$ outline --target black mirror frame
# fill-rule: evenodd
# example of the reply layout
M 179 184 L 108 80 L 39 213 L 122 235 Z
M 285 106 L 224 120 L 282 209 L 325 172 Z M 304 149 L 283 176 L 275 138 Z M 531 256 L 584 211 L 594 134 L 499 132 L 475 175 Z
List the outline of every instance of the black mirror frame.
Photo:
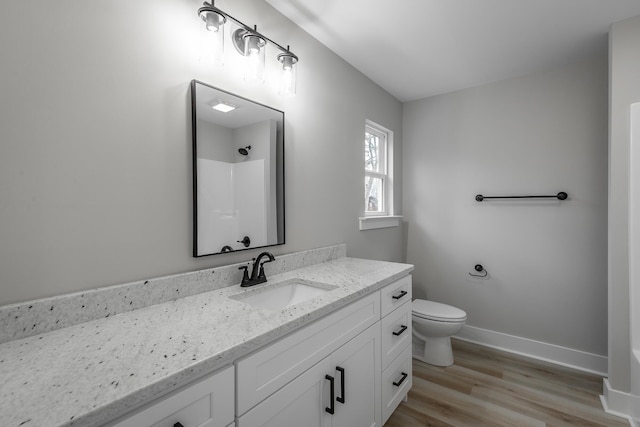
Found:
M 285 187 L 285 112 L 272 107 L 197 80 L 193 79 L 190 85 L 191 94 L 192 126 L 192 176 L 193 182 L 192 186 L 193 232 L 193 257 L 197 258 L 228 253 L 234 253 L 249 250 L 284 245 L 286 242 L 286 231 L 285 198 L 286 194 Z M 248 247 L 245 249 L 240 249 L 203 254 L 198 254 L 198 238 L 197 197 L 197 126 L 196 103 L 196 84 L 202 85 L 269 109 L 282 114 L 282 141 L 281 148 L 276 147 L 276 150 L 281 149 L 282 155 L 277 157 L 276 162 L 279 157 L 282 161 L 279 183 L 279 188 L 281 188 L 281 194 L 277 194 L 277 206 L 278 212 L 277 216 L 278 230 L 277 236 L 282 235 L 282 241 L 272 244 L 262 246 Z

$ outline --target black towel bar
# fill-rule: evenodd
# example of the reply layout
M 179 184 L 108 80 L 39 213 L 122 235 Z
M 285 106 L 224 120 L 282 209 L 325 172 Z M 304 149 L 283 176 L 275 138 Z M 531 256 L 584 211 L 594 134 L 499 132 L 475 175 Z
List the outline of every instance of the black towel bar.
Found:
M 476 195 L 475 198 L 476 201 L 481 202 L 487 199 L 517 199 L 540 198 L 556 198 L 559 200 L 564 200 L 568 198 L 568 194 L 565 192 L 560 192 L 555 195 L 533 195 L 511 196 L 484 196 L 480 194 Z

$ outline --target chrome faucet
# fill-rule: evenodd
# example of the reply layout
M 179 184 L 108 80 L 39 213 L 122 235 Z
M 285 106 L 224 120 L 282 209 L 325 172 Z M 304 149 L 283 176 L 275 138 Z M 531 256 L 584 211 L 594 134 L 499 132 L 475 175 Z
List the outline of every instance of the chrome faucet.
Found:
M 253 261 L 252 271 L 250 277 L 248 271 L 248 265 L 246 265 L 239 267 L 240 270 L 244 270 L 243 277 L 241 283 L 241 287 L 247 287 L 267 282 L 267 278 L 264 271 L 264 264 L 270 262 L 275 261 L 274 255 L 269 252 L 262 252 Z M 265 261 L 261 262 L 263 257 L 269 258 Z

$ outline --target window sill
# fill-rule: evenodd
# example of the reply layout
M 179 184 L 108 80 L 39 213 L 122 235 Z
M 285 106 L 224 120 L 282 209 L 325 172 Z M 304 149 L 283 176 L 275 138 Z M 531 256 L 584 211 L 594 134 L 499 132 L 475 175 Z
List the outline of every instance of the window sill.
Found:
M 381 216 L 359 217 L 359 227 L 360 231 L 375 229 L 395 227 L 399 226 L 403 217 L 401 216 L 396 215 L 392 216 Z

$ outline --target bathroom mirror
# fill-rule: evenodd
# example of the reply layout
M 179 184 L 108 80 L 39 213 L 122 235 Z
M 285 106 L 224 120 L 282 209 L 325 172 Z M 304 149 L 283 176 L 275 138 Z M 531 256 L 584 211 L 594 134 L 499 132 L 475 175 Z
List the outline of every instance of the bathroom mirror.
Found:
M 280 111 L 198 81 L 191 81 L 193 150 L 193 197 L 194 205 L 193 256 L 197 257 L 282 244 L 285 244 L 284 213 L 284 113 Z

